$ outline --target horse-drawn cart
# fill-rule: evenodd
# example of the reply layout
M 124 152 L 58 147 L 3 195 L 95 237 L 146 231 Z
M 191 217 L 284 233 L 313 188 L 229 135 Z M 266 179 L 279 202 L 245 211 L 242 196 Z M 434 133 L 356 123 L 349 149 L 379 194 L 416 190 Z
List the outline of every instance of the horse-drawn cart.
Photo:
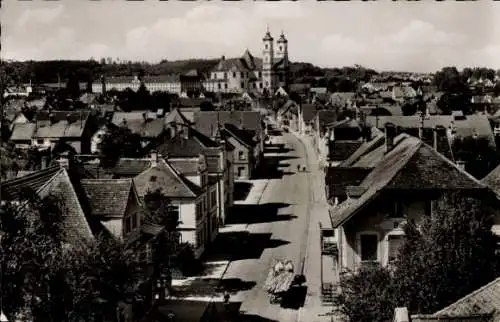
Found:
M 281 303 L 282 299 L 286 296 L 296 280 L 296 277 L 294 273 L 294 264 L 290 261 L 282 262 L 284 261 L 279 261 L 274 265 L 272 266 L 269 272 L 265 283 L 265 287 L 270 296 L 270 303 L 273 304 Z

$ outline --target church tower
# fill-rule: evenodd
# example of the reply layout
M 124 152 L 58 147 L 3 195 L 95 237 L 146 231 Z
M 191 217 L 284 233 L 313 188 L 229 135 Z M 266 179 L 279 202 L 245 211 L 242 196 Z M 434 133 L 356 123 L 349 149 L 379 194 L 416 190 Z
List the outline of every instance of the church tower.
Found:
M 277 81 L 277 85 L 282 87 L 286 89 L 289 81 L 288 76 L 289 78 L 289 71 L 288 48 L 288 42 L 282 30 L 280 37 L 277 42 L 276 55 L 276 70 L 275 70 Z
M 263 39 L 264 47 L 263 53 L 262 72 L 262 78 L 263 88 L 266 88 L 271 94 L 275 87 L 274 82 L 273 71 L 274 55 L 273 42 L 274 40 L 271 35 L 268 29 Z

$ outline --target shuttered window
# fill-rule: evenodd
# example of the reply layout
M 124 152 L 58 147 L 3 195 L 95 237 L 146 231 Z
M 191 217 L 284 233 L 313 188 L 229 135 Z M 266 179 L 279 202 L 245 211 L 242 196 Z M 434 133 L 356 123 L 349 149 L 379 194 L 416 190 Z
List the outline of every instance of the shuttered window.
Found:
M 378 236 L 374 234 L 364 234 L 360 236 L 361 256 L 361 260 L 364 261 L 377 261 L 378 257 L 377 251 L 378 245 Z

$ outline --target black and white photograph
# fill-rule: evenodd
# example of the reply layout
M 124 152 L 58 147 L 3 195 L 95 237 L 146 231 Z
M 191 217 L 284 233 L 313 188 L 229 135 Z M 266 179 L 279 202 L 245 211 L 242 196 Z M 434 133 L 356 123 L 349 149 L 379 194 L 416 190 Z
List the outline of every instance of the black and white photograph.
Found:
M 500 1 L 353 1 L 93 0 L 5 0 L 0 2 L 0 322 L 500 322 Z

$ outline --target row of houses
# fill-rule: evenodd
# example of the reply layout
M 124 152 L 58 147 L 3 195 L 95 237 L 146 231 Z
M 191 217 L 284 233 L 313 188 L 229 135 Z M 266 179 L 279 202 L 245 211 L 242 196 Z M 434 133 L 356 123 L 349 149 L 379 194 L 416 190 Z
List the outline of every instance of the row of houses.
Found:
M 87 111 L 40 111 L 30 122 L 21 112 L 12 122 L 12 132 L 10 140 L 17 148 L 24 148 L 53 149 L 58 142 L 63 142 L 71 146 L 77 154 L 96 154 L 100 152 L 99 145 L 107 132 L 114 126 L 122 126 L 141 136 L 141 143 L 144 148 L 167 132 L 172 133 L 172 124 L 176 124 L 178 129 L 189 128 L 191 133 L 199 133 L 205 137 L 212 138 L 218 135 L 222 136 L 237 148 L 235 152 L 235 174 L 237 178 L 248 178 L 252 176 L 252 172 L 259 164 L 263 148 L 265 134 L 260 113 L 251 111 L 202 111 L 198 109 L 182 108 L 175 108 L 170 112 L 166 113 L 162 111 L 156 112 L 145 111 L 127 112 L 111 112 L 108 122 L 104 122 L 94 113 Z
M 196 112 L 189 116 L 184 115 L 178 108 L 162 116 L 155 114 L 148 118 L 146 113 L 116 113 L 107 124 L 100 127 L 93 133 L 84 130 L 91 125 L 82 125 L 83 130 L 71 136 L 67 135 L 68 120 L 64 118 L 68 113 L 51 113 L 60 116 L 59 120 L 36 119 L 32 122 L 15 124 L 11 141 L 19 148 L 31 147 L 51 150 L 61 139 L 70 144 L 76 153 L 76 160 L 62 162 L 66 167 L 70 164 L 75 165 L 82 180 L 94 180 L 96 185 L 101 184 L 103 188 L 113 183 L 126 182 L 130 185 L 132 193 L 138 195 L 130 198 L 124 197 L 122 201 L 127 203 L 131 200 L 142 200 L 147 193 L 159 189 L 170 201 L 182 220 L 179 229 L 181 239 L 193 245 L 196 256 L 200 256 L 215 237 L 219 226 L 223 225 L 233 202 L 234 180 L 250 178 L 258 167 L 262 156 L 264 135 L 261 115 L 257 112 Z M 145 157 L 136 159 L 120 158 L 112 168 L 104 168 L 99 163 L 99 142 L 107 132 L 118 126 L 124 126 L 141 136 Z M 102 225 L 117 237 L 123 237 L 131 231 L 128 227 L 135 227 L 135 219 L 128 223 L 130 217 L 125 210 L 136 206 L 116 205 L 112 209 L 122 209 L 124 214 L 104 214 Z M 29 181 L 31 177 L 37 182 L 40 175 L 48 171 L 52 174 L 56 169 L 52 168 L 3 182 L 2 186 L 7 187 L 12 183 Z M 89 146 L 96 149 L 94 155 L 82 154 L 81 147 Z M 21 132 L 25 134 L 28 127 L 34 130 L 34 134 L 19 138 Z M 66 177 L 67 170 L 58 170 L 57 174 Z M 41 167 L 45 167 L 49 162 L 45 161 Z M 24 170 L 19 176 L 27 174 Z M 86 217 L 81 215 L 79 221 Z M 98 198 L 100 194 L 93 194 Z

